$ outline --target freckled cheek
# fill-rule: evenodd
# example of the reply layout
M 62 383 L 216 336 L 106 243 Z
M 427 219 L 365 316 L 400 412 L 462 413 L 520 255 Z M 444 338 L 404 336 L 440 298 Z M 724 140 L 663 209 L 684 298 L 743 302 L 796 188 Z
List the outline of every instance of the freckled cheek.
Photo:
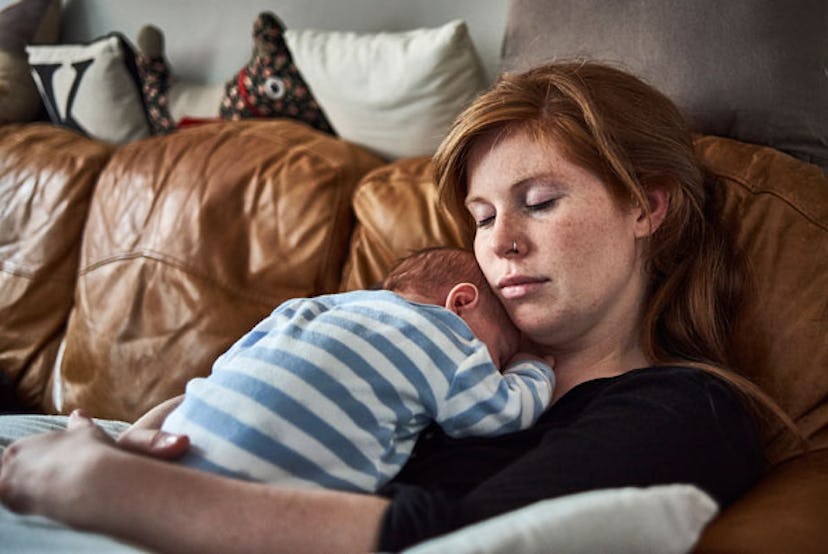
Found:
M 583 257 L 592 251 L 596 242 L 594 235 L 596 231 L 593 226 L 587 225 L 582 221 L 575 218 L 569 218 L 558 222 L 550 236 L 552 244 L 551 256 L 557 254 L 566 265 L 571 268 L 583 265 Z
M 618 249 L 618 244 L 612 240 L 619 230 L 604 222 L 587 219 L 578 220 L 574 219 L 561 222 L 556 230 L 554 247 L 557 251 L 560 270 L 569 275 L 577 282 L 583 284 L 594 279 L 602 278 L 602 274 L 612 265 L 611 260 L 622 254 Z
M 495 270 L 494 257 L 490 248 L 487 248 L 484 239 L 475 237 L 473 248 L 474 254 L 483 273 L 490 285 L 493 285 L 494 280 L 497 278 L 493 271 Z
M 584 238 L 579 247 L 580 262 L 583 266 L 580 270 L 585 283 L 589 283 L 602 288 L 608 283 L 622 277 L 627 274 L 634 255 L 634 242 L 631 237 L 627 239 L 623 228 L 616 225 L 611 221 L 603 220 L 592 223 L 585 232 Z

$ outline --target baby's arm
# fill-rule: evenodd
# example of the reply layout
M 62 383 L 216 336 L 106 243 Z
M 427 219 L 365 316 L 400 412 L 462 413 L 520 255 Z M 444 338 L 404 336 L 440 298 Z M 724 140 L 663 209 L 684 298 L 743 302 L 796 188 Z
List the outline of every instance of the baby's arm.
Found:
M 442 406 L 438 408 L 437 422 L 447 434 L 456 437 L 476 435 L 491 436 L 513 432 L 531 427 L 550 403 L 555 380 L 551 366 L 541 358 L 528 354 L 518 354 L 510 360 L 502 374 L 487 355 L 483 360 L 480 355 L 472 358 L 459 368 L 450 385 Z
M 517 369 L 520 364 L 527 362 L 538 364 L 541 366 L 547 366 L 552 374 L 552 385 L 550 388 L 550 401 L 554 391 L 555 379 L 553 370 L 555 363 L 554 357 L 550 356 L 543 357 L 527 352 L 516 352 L 501 370 L 502 374 L 508 372 L 512 368 Z

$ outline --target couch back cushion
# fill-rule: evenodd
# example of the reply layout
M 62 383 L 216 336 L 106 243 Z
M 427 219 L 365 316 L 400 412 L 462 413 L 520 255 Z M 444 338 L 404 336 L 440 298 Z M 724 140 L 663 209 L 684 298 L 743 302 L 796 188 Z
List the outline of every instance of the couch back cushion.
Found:
M 27 405 L 36 406 L 42 403 L 45 384 L 51 372 L 72 303 L 76 280 L 81 240 L 89 204 L 97 177 L 111 155 L 111 147 L 64 129 L 44 124 L 0 126 L 0 272 L 0 370 L 15 383 L 21 400 Z
M 390 268 L 399 258 L 428 246 L 447 245 L 471 248 L 472 236 L 464 220 L 444 210 L 439 202 L 431 170 L 431 160 L 427 157 L 402 159 L 377 169 L 365 176 L 357 187 L 353 199 L 353 208 L 358 222 L 354 230 L 348 257 L 344 267 L 341 290 L 368 289 L 382 281 Z
M 741 372 L 768 392 L 795 421 L 816 446 L 828 447 L 828 264 L 828 180 L 819 168 L 773 149 L 706 135 L 697 140 L 697 150 L 704 161 L 719 178 L 724 201 L 722 216 L 738 247 L 746 253 L 756 287 L 734 329 L 734 345 Z M 345 290 L 368 286 L 381 280 L 396 259 L 420 247 L 439 244 L 470 245 L 471 235 L 463 216 L 447 213 L 435 207 L 436 191 L 427 159 L 399 161 L 367 175 L 357 187 L 354 209 L 358 219 L 342 285 Z M 771 454 L 776 461 L 790 454 L 790 443 L 779 441 L 771 446 Z
M 83 243 L 74 305 L 47 401 L 51 411 L 66 412 L 80 405 L 96 416 L 133 420 L 158 402 L 182 392 L 190 377 L 207 375 L 215 358 L 285 299 L 336 291 L 352 226 L 350 198 L 358 179 L 381 161 L 355 146 L 285 119 L 203 125 L 125 146 L 116 151 L 100 177 L 91 202 Z
M 731 140 L 708 136 L 697 140 L 697 150 L 708 166 L 720 178 L 724 196 L 723 217 L 739 248 L 746 253 L 753 276 L 752 283 L 754 290 L 734 328 L 735 348 L 741 372 L 768 392 L 794 419 L 815 447 L 828 448 L 828 293 L 828 178 L 815 166 L 804 163 L 770 148 L 751 145 Z M 781 440 L 772 445 L 772 459 L 782 459 L 791 453 L 789 442 Z

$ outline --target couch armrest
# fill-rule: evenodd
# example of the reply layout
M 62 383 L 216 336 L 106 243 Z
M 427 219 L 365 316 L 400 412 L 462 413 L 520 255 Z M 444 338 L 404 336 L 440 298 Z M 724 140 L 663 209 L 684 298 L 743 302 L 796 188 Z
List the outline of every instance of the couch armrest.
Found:
M 818 450 L 799 457 L 775 467 L 746 495 L 726 510 L 707 527 L 701 537 L 696 549 L 697 553 L 761 553 L 796 552 L 800 554 L 823 552 L 828 544 L 828 528 L 825 524 L 828 513 L 828 450 Z

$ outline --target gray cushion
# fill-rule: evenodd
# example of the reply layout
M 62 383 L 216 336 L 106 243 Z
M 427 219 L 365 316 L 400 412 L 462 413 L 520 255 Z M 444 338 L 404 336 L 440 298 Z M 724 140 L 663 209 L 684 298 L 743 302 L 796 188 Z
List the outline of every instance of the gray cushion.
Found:
M 771 0 L 643 0 L 510 0 L 502 70 L 520 70 L 550 59 L 596 58 L 632 71 L 672 97 L 686 113 L 696 132 L 733 138 L 745 142 L 770 146 L 828 169 L 828 3 L 824 0 L 793 0 L 787 3 Z

